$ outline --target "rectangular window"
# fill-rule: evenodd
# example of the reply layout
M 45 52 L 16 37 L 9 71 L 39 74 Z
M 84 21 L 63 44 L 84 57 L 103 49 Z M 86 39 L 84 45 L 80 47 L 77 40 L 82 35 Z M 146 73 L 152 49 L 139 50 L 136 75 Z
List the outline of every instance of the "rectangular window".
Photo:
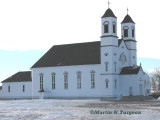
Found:
M 106 88 L 108 88 L 108 80 L 106 80 Z
M 113 24 L 113 33 L 115 33 L 115 24 Z
M 115 80 L 115 88 L 117 88 L 117 80 Z
M 108 70 L 108 63 L 105 63 L 106 69 L 106 73 Z
M 95 88 L 95 74 L 93 73 L 91 73 L 91 88 Z
M 115 63 L 115 73 L 116 71 L 116 65 L 117 63 L 115 61 L 114 65 Z
M 10 86 L 8 86 L 8 91 L 10 94 Z
M 40 75 L 40 90 L 43 90 L 43 75 Z
M 124 29 L 124 37 L 128 37 L 128 29 Z
M 52 89 L 55 89 L 55 74 L 53 74 L 52 77 Z
M 108 33 L 109 32 L 108 25 L 107 23 L 105 26 L 104 24 L 104 33 Z
M 132 37 L 134 37 L 134 29 L 132 29 Z
M 80 89 L 81 89 L 81 74 L 77 74 L 77 88 Z
M 68 74 L 64 74 L 64 89 L 68 89 Z
M 23 92 L 25 92 L 25 85 L 23 85 Z

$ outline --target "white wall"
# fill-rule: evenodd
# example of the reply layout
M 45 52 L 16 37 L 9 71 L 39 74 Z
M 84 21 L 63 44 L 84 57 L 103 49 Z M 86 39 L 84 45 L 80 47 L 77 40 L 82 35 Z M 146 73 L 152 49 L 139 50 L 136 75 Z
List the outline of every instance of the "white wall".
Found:
M 142 87 L 142 95 L 145 95 L 143 96 L 148 95 L 148 94 L 146 94 L 146 90 L 149 89 L 149 93 L 150 95 L 150 87 L 151 83 L 150 85 L 150 80 L 147 74 L 144 73 L 142 69 L 140 69 L 139 73 L 134 75 L 135 74 L 129 75 L 121 75 L 120 78 L 120 92 L 123 93 L 123 96 L 129 96 L 129 87 L 132 87 L 132 90 L 133 96 L 140 95 L 141 95 L 140 92 L 139 84 L 140 85 L 141 83 Z M 144 81 L 148 81 L 148 83 L 146 82 Z
M 5 99 L 10 98 L 14 98 L 12 99 L 17 98 L 32 98 L 32 82 L 30 81 L 28 82 L 8 82 L 2 83 L 2 96 L 1 94 L 0 98 L 7 98 Z M 23 85 L 25 85 L 25 90 L 23 93 Z M 8 86 L 10 86 L 10 92 L 8 92 Z
M 33 76 L 33 98 L 39 98 L 40 94 L 38 91 L 40 90 L 40 78 L 39 74 L 42 73 L 44 74 L 44 79 L 43 81 L 44 85 L 44 90 L 49 92 L 46 92 L 44 93 L 45 97 L 51 97 L 55 98 L 60 97 L 100 97 L 107 97 L 112 95 L 110 91 L 111 88 L 112 90 L 112 87 L 110 87 L 106 89 L 105 82 L 105 80 L 101 78 L 101 68 L 100 64 L 96 64 L 98 65 L 88 65 L 70 66 L 52 67 L 40 68 L 36 68 L 32 69 L 33 71 L 32 78 Z M 77 89 L 77 76 L 76 72 L 78 71 L 80 71 L 82 72 L 81 77 L 81 84 L 82 88 L 81 89 Z M 93 90 L 91 87 L 91 76 L 90 71 L 93 70 L 95 71 L 95 87 Z M 52 83 L 51 74 L 52 72 L 56 73 L 56 89 L 53 89 L 52 91 Z M 63 74 L 66 70 L 68 73 L 68 89 L 64 89 L 64 76 Z M 111 86 L 111 82 L 109 83 L 110 85 L 108 86 Z

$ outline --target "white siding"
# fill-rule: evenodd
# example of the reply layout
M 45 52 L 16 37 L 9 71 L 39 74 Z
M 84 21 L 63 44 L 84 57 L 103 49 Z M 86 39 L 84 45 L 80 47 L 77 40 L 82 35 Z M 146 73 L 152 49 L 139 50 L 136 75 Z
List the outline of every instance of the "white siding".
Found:
M 1 98 L 7 98 L 5 99 L 10 98 L 32 98 L 32 82 L 4 82 L 6 83 L 2 83 L 2 87 L 3 85 L 2 90 L 2 94 Z M 25 90 L 23 93 L 23 85 L 25 85 Z M 8 86 L 10 86 L 10 92 L 8 92 Z

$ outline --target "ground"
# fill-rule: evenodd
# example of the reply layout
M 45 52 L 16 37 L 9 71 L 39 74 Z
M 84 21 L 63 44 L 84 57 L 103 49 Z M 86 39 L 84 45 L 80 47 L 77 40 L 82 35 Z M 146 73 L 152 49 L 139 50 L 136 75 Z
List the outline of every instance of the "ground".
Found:
M 46 120 L 98 120 L 159 120 L 160 118 L 160 99 L 156 100 L 148 101 L 112 101 L 90 100 L 74 100 L 44 99 L 45 100 L 39 99 L 35 99 L 33 100 L 0 100 L 0 119 L 5 120 L 41 120 L 39 119 Z M 116 115 L 115 111 L 119 111 Z M 127 111 L 131 111 L 129 112 L 127 114 Z M 121 110 L 123 111 L 121 114 Z M 137 114 L 134 113 L 136 112 Z

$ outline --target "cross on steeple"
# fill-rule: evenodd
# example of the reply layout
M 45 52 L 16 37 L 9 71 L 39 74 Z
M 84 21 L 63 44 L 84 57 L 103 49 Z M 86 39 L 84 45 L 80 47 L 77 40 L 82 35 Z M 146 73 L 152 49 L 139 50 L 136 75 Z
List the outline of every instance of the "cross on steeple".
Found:
M 109 0 L 108 1 L 108 7 L 109 9 L 109 4 L 111 4 L 109 1 Z
M 129 10 L 127 6 L 127 15 Z

